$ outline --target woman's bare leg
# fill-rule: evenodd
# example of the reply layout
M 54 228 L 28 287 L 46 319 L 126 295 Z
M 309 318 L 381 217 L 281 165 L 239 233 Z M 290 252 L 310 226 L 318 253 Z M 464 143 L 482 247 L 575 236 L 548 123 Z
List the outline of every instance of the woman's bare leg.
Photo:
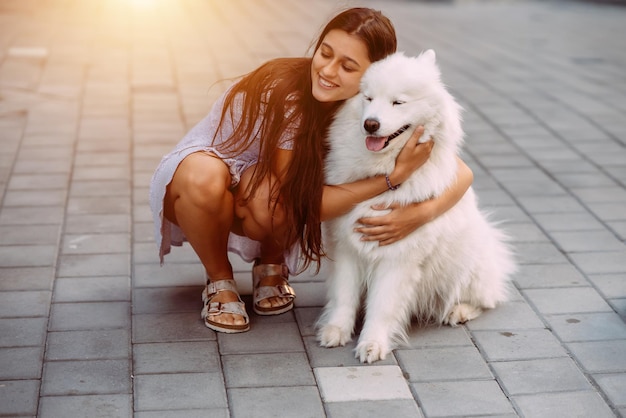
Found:
M 254 167 L 248 169 L 242 174 L 239 186 L 235 195 L 235 213 L 241 225 L 244 235 L 261 243 L 260 264 L 280 264 L 284 262 L 284 252 L 289 245 L 285 240 L 284 214 L 279 204 L 274 210 L 267 204 L 270 200 L 274 201 L 269 179 L 265 180 L 257 190 L 254 196 L 246 200 L 245 197 L 246 189 L 251 180 Z M 266 308 L 281 306 L 290 301 L 288 298 L 274 297 L 259 301 L 259 306 Z M 260 286 L 271 286 L 283 284 L 282 276 L 268 276 L 261 279 Z
M 234 216 L 234 198 L 230 190 L 231 178 L 228 167 L 218 158 L 202 152 L 196 152 L 183 159 L 168 186 L 164 200 L 164 216 L 181 228 L 203 265 L 211 281 L 234 278 L 232 268 L 228 258 L 227 247 L 228 239 Z M 219 315 L 210 315 L 209 320 L 224 324 L 241 325 L 246 322 L 241 315 L 223 313 Z M 212 301 L 224 303 L 237 301 L 239 296 L 229 291 L 223 291 L 214 297 Z

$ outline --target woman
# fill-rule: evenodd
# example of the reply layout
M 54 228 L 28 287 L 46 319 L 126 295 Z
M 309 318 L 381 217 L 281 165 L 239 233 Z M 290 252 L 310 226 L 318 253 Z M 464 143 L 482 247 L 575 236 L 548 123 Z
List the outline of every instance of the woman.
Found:
M 304 269 L 312 262 L 319 263 L 323 255 L 320 222 L 347 212 L 355 204 L 377 195 L 402 182 L 428 158 L 432 143 L 417 145 L 423 129 L 418 129 L 399 156 L 392 173 L 337 186 L 323 185 L 324 136 L 333 114 L 344 101 L 358 93 L 360 78 L 371 63 L 396 51 L 395 31 L 390 21 L 379 12 L 365 8 L 353 8 L 340 13 L 325 26 L 315 45 L 313 58 L 289 58 L 272 60 L 242 78 L 218 99 L 210 113 L 189 132 L 170 154 L 164 157 L 152 180 L 150 196 L 161 260 L 172 244 L 179 245 L 187 239 L 206 269 L 208 281 L 203 293 L 204 307 L 202 314 L 206 326 L 216 331 L 232 333 L 249 330 L 249 319 L 238 293 L 227 253 L 232 250 L 247 261 L 255 261 L 253 269 L 253 310 L 260 315 L 274 315 L 292 310 L 295 294 L 288 283 L 288 274 L 297 270 L 300 260 Z M 357 229 L 368 240 L 377 240 L 382 246 L 394 242 L 453 206 L 472 183 L 472 173 L 460 159 L 457 185 L 442 196 L 431 201 L 406 207 L 393 207 L 390 213 L 381 217 L 363 219 Z

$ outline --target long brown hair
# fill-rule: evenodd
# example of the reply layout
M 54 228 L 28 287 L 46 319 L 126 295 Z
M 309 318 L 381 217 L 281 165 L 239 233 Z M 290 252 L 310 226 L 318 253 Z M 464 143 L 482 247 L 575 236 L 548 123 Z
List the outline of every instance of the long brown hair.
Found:
M 321 202 L 324 182 L 323 169 L 326 133 L 332 117 L 342 102 L 321 103 L 312 96 L 311 58 L 282 58 L 269 61 L 245 76 L 232 87 L 225 97 L 220 128 L 228 111 L 235 121 L 235 115 L 239 110 L 235 104 L 240 100 L 241 114 L 231 136 L 222 144 L 223 150 L 234 156 L 247 149 L 258 138 L 260 143 L 260 154 L 247 195 L 252 196 L 262 182 L 271 172 L 274 152 L 287 130 L 296 128 L 293 137 L 293 156 L 282 183 L 276 185 L 285 214 L 287 226 L 287 243 L 299 241 L 304 260 L 303 269 L 307 268 L 312 261 L 317 262 L 318 268 L 323 254 L 321 231 Z M 352 8 L 339 13 L 323 29 L 316 41 L 313 53 L 319 48 L 324 38 L 331 30 L 338 29 L 360 38 L 366 44 L 370 61 L 375 62 L 396 51 L 397 41 L 393 25 L 381 12 L 367 8 Z

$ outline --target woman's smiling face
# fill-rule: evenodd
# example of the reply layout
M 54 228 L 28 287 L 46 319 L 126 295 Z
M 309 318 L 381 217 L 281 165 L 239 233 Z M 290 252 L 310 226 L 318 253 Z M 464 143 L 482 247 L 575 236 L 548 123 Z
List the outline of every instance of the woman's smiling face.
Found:
M 331 102 L 345 100 L 352 97 L 358 93 L 361 77 L 370 64 L 369 56 L 366 44 L 359 38 L 339 29 L 333 29 L 327 33 L 313 57 L 311 66 L 312 92 L 314 98 L 321 102 Z

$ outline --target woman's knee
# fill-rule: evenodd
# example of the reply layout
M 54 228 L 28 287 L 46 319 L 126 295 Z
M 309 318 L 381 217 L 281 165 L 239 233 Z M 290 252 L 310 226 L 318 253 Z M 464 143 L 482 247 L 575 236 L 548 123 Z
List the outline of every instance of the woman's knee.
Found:
M 224 194 L 230 194 L 229 188 L 231 180 L 230 174 L 228 168 L 225 163 L 216 157 L 210 156 L 204 153 L 195 153 L 186 157 L 179 166 L 172 180 L 170 187 L 170 191 L 177 198 L 183 198 L 199 206 L 206 207 L 210 207 L 216 204 L 220 205 L 224 199 Z

